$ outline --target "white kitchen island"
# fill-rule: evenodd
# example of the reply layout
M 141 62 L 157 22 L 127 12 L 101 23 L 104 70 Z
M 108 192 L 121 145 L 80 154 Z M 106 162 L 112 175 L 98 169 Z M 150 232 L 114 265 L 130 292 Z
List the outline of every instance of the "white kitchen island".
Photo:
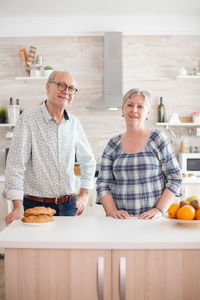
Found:
M 200 299 L 200 227 L 183 227 L 163 217 L 155 220 L 140 220 L 136 218 L 131 218 L 127 220 L 119 220 L 108 217 L 93 217 L 84 216 L 80 217 L 54 217 L 54 223 L 41 226 L 32 226 L 24 224 L 20 221 L 16 221 L 9 225 L 0 235 L 0 247 L 5 248 L 5 280 L 6 300 L 37 300 L 60 300 L 64 299 L 75 300 L 94 300 L 98 299 L 111 300 L 125 299 L 170 300 L 195 300 Z

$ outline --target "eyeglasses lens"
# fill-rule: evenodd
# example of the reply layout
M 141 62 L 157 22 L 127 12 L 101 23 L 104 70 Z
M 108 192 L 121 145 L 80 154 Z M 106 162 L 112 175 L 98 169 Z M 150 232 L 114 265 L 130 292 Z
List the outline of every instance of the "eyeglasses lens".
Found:
M 73 94 L 72 95 L 76 93 L 76 89 L 72 87 L 68 86 L 64 83 L 58 83 L 58 89 L 61 91 L 65 91 L 68 87 L 68 89 L 69 94 Z

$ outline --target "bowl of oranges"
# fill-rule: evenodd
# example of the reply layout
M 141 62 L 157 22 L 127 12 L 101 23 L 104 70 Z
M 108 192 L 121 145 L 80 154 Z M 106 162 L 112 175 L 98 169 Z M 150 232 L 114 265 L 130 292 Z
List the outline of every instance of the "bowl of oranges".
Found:
M 180 201 L 179 203 L 175 203 L 171 204 L 168 210 L 168 214 L 167 218 L 169 218 L 180 225 L 193 227 L 194 226 L 200 226 L 200 198 L 196 196 L 192 196 L 184 200 Z

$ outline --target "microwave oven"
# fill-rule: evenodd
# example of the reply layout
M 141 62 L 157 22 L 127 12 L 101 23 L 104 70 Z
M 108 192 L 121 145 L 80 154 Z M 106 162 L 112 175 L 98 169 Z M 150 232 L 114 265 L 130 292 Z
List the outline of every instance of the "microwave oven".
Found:
M 200 176 L 200 153 L 179 153 L 179 163 L 182 173 L 191 173 L 197 176 Z

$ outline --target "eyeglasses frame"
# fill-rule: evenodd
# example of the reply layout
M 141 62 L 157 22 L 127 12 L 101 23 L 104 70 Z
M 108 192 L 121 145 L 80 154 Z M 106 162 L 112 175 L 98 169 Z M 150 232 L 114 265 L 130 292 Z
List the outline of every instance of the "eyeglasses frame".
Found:
M 57 89 L 60 91 L 63 92 L 67 90 L 68 90 L 68 93 L 72 95 L 76 94 L 78 90 L 77 88 L 73 88 L 75 91 L 76 92 L 72 93 L 69 91 L 69 88 L 72 88 L 72 87 L 69 86 L 63 82 L 47 81 L 50 83 L 55 83 L 57 85 Z M 61 83 L 66 85 L 66 88 L 65 89 L 61 91 L 62 90 L 59 90 L 59 84 L 61 84 Z

